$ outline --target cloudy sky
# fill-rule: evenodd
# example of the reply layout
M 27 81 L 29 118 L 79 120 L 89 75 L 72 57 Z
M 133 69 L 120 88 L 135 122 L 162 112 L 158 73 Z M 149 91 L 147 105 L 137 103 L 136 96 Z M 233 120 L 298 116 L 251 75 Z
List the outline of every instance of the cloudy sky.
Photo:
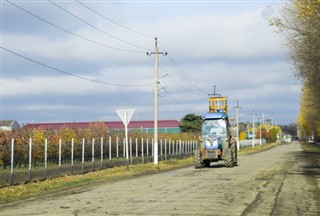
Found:
M 1 120 L 13 119 L 22 124 L 34 122 L 110 121 L 119 120 L 115 109 L 136 108 L 133 120 L 152 120 L 154 107 L 155 55 L 147 56 L 146 52 L 155 52 L 155 37 L 158 37 L 159 52 L 168 52 L 167 56 L 159 55 L 159 119 L 181 119 L 186 113 L 205 114 L 208 110 L 208 93 L 212 93 L 215 84 L 217 93 L 228 97 L 229 115 L 235 116 L 236 101 L 243 108 L 239 110 L 241 122 L 252 121 L 253 110 L 258 116 L 264 114 L 265 119 L 273 118 L 279 124 L 286 124 L 295 122 L 299 109 L 300 83 L 293 77 L 292 64 L 287 50 L 283 45 L 285 41 L 268 25 L 268 19 L 275 16 L 281 5 L 280 1 L 214 1 L 91 1 L 48 1 L 44 0 L 22 1 L 15 0 L 7 1 L 1 0 Z

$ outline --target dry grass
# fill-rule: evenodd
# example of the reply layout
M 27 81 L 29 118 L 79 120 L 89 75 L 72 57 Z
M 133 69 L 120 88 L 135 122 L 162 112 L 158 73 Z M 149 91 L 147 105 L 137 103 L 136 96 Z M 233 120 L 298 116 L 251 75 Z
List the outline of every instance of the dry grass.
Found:
M 152 163 L 130 166 L 128 170 L 125 166 L 123 167 L 117 167 L 109 169 L 106 169 L 81 175 L 65 176 L 53 179 L 48 179 L 44 181 L 39 181 L 30 183 L 4 187 L 0 189 L 0 204 L 6 203 L 19 200 L 33 197 L 48 193 L 51 193 L 59 191 L 64 191 L 83 186 L 90 182 L 90 185 L 100 183 L 98 182 L 114 181 L 115 179 L 124 178 L 141 175 L 149 174 L 171 170 L 177 168 L 188 166 L 192 165 L 193 161 L 192 157 L 180 160 L 173 160 L 161 162 L 156 166 Z
M 277 146 L 281 144 L 275 143 L 270 143 L 272 144 L 257 145 L 254 147 L 249 147 L 241 148 L 238 153 L 239 155 L 248 154 L 264 151 L 268 150 Z
M 302 143 L 301 146 L 303 150 L 307 152 L 309 151 L 313 152 L 317 152 L 320 153 L 320 145 L 318 145 L 314 143 Z

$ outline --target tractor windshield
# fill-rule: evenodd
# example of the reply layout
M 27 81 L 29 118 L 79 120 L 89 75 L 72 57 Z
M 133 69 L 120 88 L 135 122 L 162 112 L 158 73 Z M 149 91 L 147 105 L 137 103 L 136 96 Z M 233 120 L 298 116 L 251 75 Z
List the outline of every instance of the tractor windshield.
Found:
M 209 119 L 211 120 L 206 120 L 203 122 L 202 129 L 202 135 L 206 137 L 212 137 L 217 136 L 222 137 L 226 137 L 226 121 L 222 119 Z

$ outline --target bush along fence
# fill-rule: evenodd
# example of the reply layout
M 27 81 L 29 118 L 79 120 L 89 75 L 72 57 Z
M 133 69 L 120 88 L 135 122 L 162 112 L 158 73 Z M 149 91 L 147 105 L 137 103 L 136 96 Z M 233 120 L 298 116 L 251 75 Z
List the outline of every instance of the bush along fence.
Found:
M 154 150 L 153 139 L 145 138 L 129 138 L 128 142 L 129 146 L 128 153 L 129 159 L 127 162 L 126 155 L 125 140 L 117 136 L 113 137 L 109 136 L 98 139 L 93 138 L 89 140 L 71 138 L 71 141 L 65 143 L 62 139 L 54 140 L 45 139 L 43 143 L 35 142 L 30 137 L 28 143 L 20 144 L 15 139 L 11 139 L 11 143 L 8 142 L 0 145 L 0 160 L 3 167 L 0 171 L 1 180 L 0 185 L 13 185 L 15 184 L 58 177 L 64 175 L 82 174 L 88 172 L 118 166 L 123 166 L 128 164 L 142 164 L 152 162 Z M 158 143 L 158 157 L 160 161 L 163 160 L 177 159 L 192 156 L 195 149 L 198 143 L 194 140 L 180 140 L 160 139 Z

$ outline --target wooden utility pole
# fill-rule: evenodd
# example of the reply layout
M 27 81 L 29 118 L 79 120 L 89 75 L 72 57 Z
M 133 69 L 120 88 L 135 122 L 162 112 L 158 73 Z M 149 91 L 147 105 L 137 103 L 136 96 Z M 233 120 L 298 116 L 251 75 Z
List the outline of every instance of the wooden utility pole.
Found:
M 155 54 L 155 83 L 154 102 L 154 164 L 158 164 L 158 85 L 159 83 L 158 78 L 159 60 L 159 54 L 166 55 L 167 55 L 167 52 L 159 52 L 159 49 L 157 45 L 157 38 L 155 38 L 155 52 L 147 52 L 147 55 L 150 55 Z
M 255 111 L 253 111 L 252 116 L 253 116 L 253 120 L 252 125 L 253 123 L 252 136 L 252 147 L 256 146 L 254 145 L 255 139 L 255 114 L 256 116 Z
M 238 112 L 239 108 L 243 108 L 239 106 L 238 102 L 237 100 L 237 105 L 234 107 L 232 107 L 236 109 L 236 117 L 237 131 L 237 149 L 239 152 L 240 147 L 239 142 L 239 114 Z

